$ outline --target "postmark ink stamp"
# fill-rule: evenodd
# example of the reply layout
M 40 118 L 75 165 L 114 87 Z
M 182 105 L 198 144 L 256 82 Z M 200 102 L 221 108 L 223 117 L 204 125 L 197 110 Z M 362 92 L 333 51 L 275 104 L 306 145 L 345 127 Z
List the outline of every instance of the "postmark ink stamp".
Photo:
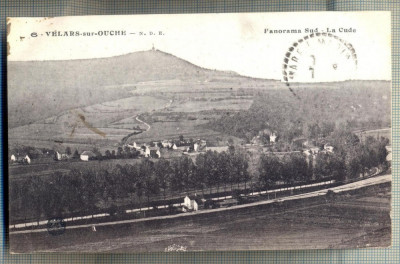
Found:
M 313 33 L 298 40 L 291 45 L 285 54 L 282 67 L 283 80 L 294 95 L 298 97 L 290 84 L 299 83 L 337 81 L 343 81 L 352 79 L 357 68 L 358 61 L 356 52 L 352 44 L 331 33 Z

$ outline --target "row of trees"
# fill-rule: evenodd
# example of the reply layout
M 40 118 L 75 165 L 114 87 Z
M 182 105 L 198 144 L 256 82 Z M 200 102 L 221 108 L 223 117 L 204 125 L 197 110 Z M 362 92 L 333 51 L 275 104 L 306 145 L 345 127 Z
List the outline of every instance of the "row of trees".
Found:
M 304 155 L 300 153 L 294 153 L 290 154 L 286 154 L 281 158 L 273 155 L 267 154 L 261 156 L 259 170 L 259 182 L 261 186 L 266 187 L 270 187 L 274 185 L 279 182 L 288 184 L 292 184 L 296 182 L 309 182 L 312 178 L 312 167 L 309 163 Z
M 99 209 L 113 207 L 119 199 L 129 200 L 132 205 L 141 207 L 145 201 L 150 206 L 150 200 L 165 199 L 173 193 L 177 198 L 181 193 L 206 192 L 215 188 L 218 193 L 222 187 L 226 191 L 229 185 L 231 191 L 237 184 L 237 190 L 241 188 L 240 184 L 244 184 L 246 190 L 250 179 L 248 154 L 240 149 L 230 148 L 228 152 L 219 153 L 210 151 L 197 155 L 195 161 L 186 155 L 170 161 L 162 158 L 154 161 L 145 159 L 133 165 L 117 165 L 111 168 L 101 169 L 95 167 L 82 170 L 73 170 L 66 174 L 54 173 L 47 178 L 34 176 L 22 180 L 10 182 L 10 207 L 14 212 L 10 215 L 18 215 L 22 212 L 29 212 L 34 218 L 61 216 L 70 213 L 92 213 Z M 315 179 L 333 178 L 337 180 L 352 179 L 366 173 L 371 167 L 385 167 L 388 140 L 369 137 L 361 143 L 354 134 L 341 131 L 333 134 L 338 138 L 332 138 L 332 142 L 336 143 L 334 153 L 320 152 L 314 157 L 305 155 L 301 153 L 293 153 L 280 157 L 269 154 L 261 156 L 258 169 L 259 173 L 258 184 L 263 187 L 269 187 L 279 183 L 294 184 L 310 182 Z
M 367 137 L 364 142 L 360 142 L 358 138 L 353 133 L 346 131 L 337 131 L 332 139 L 335 143 L 334 152 L 320 152 L 314 156 L 311 155 L 307 158 L 304 154 L 296 153 L 287 154 L 282 158 L 272 155 L 265 155 L 261 156 L 259 170 L 259 182 L 261 186 L 268 187 L 280 182 L 288 184 L 292 184 L 296 182 L 308 182 L 312 180 L 320 180 L 326 178 L 334 179 L 340 181 L 357 178 L 361 175 L 364 176 L 366 172 L 372 168 L 377 167 L 384 169 L 387 165 L 386 160 L 387 152 L 386 147 L 389 143 L 388 139 L 384 138 L 377 139 L 373 137 Z
M 58 173 L 49 176 L 49 181 L 41 177 L 33 176 L 20 181 L 13 181 L 10 185 L 10 209 L 14 211 L 11 215 L 17 215 L 21 212 L 29 212 L 34 218 L 39 219 L 44 216 L 48 218 L 56 216 L 63 216 L 69 213 L 86 213 L 91 214 L 101 208 L 109 208 L 114 206 L 116 201 L 120 199 L 130 199 L 132 205 L 142 206 L 145 199 L 149 206 L 152 197 L 167 197 L 167 194 L 180 193 L 184 192 L 188 193 L 195 190 L 204 192 L 208 188 L 226 186 L 249 181 L 248 164 L 246 155 L 238 151 L 224 152 L 220 153 L 208 151 L 197 156 L 195 162 L 187 155 L 170 161 L 162 158 L 156 161 L 145 159 L 134 165 L 117 165 L 110 170 L 93 168 L 82 170 L 73 170 L 66 174 Z

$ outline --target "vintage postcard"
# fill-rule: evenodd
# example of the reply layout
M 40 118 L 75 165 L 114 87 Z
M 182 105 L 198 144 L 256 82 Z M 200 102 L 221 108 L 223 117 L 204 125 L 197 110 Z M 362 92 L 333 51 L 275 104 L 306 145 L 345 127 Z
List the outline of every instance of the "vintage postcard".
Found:
M 391 247 L 391 35 L 390 12 L 304 12 L 286 13 L 195 14 L 19 18 L 7 18 L 8 86 L 9 242 L 12 253 L 45 252 L 141 252 L 267 250 Z

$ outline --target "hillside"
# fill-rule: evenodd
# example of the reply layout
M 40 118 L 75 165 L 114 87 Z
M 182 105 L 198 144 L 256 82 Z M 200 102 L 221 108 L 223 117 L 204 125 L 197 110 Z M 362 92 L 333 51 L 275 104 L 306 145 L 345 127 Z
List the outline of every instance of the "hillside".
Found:
M 258 92 L 252 105 L 248 110 L 229 115 L 225 115 L 212 121 L 205 126 L 219 132 L 245 139 L 250 140 L 261 130 L 268 129 L 277 132 L 280 137 L 288 141 L 309 134 L 312 127 L 322 128 L 333 126 L 342 127 L 346 126 L 352 130 L 361 129 L 371 129 L 390 126 L 391 122 L 391 86 L 389 81 L 349 81 L 337 83 L 325 83 L 303 84 L 295 86 L 296 97 L 287 89 L 270 90 L 266 92 Z
M 8 62 L 8 115 L 10 128 L 31 123 L 44 118 L 56 115 L 68 109 L 85 106 L 126 97 L 138 82 L 158 80 L 178 80 L 198 82 L 202 81 L 224 79 L 234 77 L 241 79 L 249 79 L 232 72 L 224 72 L 205 69 L 194 65 L 184 60 L 169 54 L 155 50 L 132 53 L 115 57 L 94 59 L 62 61 L 44 61 Z

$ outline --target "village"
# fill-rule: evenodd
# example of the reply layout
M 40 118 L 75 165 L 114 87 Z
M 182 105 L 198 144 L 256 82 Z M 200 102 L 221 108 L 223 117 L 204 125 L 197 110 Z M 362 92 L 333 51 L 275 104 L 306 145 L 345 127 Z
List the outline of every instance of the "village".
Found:
M 216 152 L 228 151 L 228 146 L 213 147 L 207 146 L 207 141 L 202 139 L 192 140 L 194 139 L 187 140 L 182 137 L 176 140 L 170 140 L 156 141 L 145 143 L 138 143 L 134 142 L 126 144 L 116 150 L 108 151 L 107 149 L 104 154 L 95 148 L 92 150 L 85 150 L 79 153 L 77 149 L 73 154 L 70 147 L 66 147 L 64 151 L 60 150 L 62 148 L 57 148 L 58 150 L 51 149 L 35 149 L 31 147 L 27 147 L 28 150 L 24 150 L 16 151 L 10 155 L 10 165 L 29 165 L 36 159 L 43 157 L 51 157 L 56 161 L 80 160 L 84 161 L 126 158 L 150 158 L 157 159 L 163 157 L 168 152 L 174 152 L 177 154 L 192 156 L 207 151 L 218 151 Z
M 56 150 L 44 149 L 41 151 L 37 149 L 34 154 L 28 153 L 33 151 L 18 151 L 11 154 L 10 159 L 11 165 L 29 165 L 33 160 L 39 156 L 43 156 L 52 157 L 56 161 L 79 160 L 84 161 L 108 159 L 129 158 L 149 158 L 158 159 L 166 156 L 170 157 L 169 153 L 175 153 L 172 157 L 179 155 L 195 156 L 208 151 L 215 151 L 219 153 L 224 152 L 228 152 L 230 147 L 233 149 L 234 147 L 232 143 L 226 142 L 222 145 L 216 146 L 208 146 L 206 139 L 186 139 L 181 135 L 178 139 L 174 139 L 155 141 L 144 143 L 133 142 L 124 144 L 116 150 L 108 151 L 107 149 L 103 155 L 96 147 L 92 150 L 84 150 L 79 153 L 77 149 L 72 153 L 71 148 L 67 146 L 63 152 L 60 147 Z M 307 157 L 311 155 L 313 157 L 321 151 L 323 153 L 333 153 L 333 146 L 327 143 L 317 146 L 315 140 L 311 142 L 305 139 L 297 139 L 297 144 L 301 144 L 301 150 L 283 151 L 275 150 L 271 148 L 278 142 L 279 138 L 276 132 L 272 132 L 267 129 L 262 130 L 249 143 L 238 146 L 250 152 L 261 149 L 262 153 L 272 153 L 276 155 L 281 155 L 287 153 L 304 153 Z M 31 150 L 33 148 L 27 147 Z

